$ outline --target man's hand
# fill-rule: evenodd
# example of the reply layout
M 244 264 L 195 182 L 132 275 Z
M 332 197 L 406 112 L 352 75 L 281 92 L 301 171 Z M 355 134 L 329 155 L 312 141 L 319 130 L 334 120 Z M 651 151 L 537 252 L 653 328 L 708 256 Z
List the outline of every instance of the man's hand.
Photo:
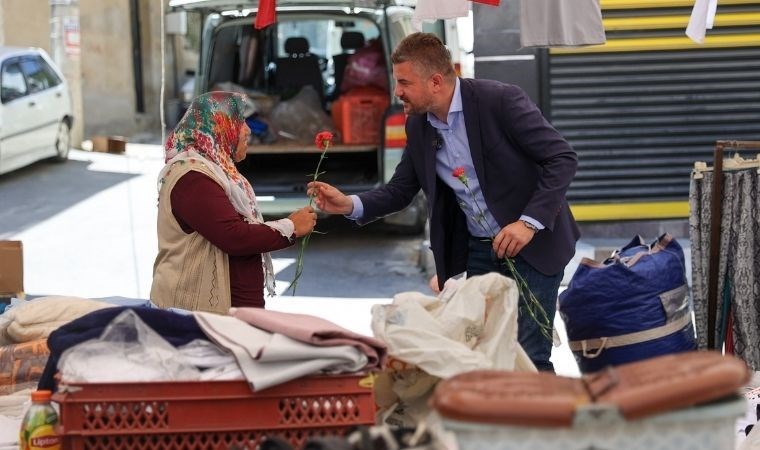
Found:
M 290 214 L 288 218 L 293 222 L 295 230 L 294 230 L 296 237 L 301 237 L 306 235 L 312 231 L 316 223 L 317 216 L 312 207 L 307 206 Z
M 536 232 L 521 221 L 519 220 L 503 227 L 493 240 L 493 249 L 499 258 L 504 258 L 505 255 L 511 258 L 517 255 L 531 240 Z
M 318 208 L 326 213 L 348 215 L 353 211 L 353 202 L 350 198 L 334 187 L 326 183 L 316 181 L 308 183 L 307 188 L 307 194 L 315 197 L 316 204 Z

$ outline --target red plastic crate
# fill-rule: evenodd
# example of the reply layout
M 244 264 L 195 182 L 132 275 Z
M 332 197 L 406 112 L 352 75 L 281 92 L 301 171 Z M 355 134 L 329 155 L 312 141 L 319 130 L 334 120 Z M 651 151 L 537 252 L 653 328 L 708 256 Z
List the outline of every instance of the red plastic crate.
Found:
M 380 89 L 369 87 L 357 87 L 341 95 L 332 105 L 332 114 L 334 122 L 342 137 L 342 144 L 379 144 L 381 137 L 380 133 L 383 125 L 383 119 L 385 112 L 389 105 L 388 93 Z
M 280 436 L 299 449 L 309 437 L 343 434 L 353 426 L 374 424 L 375 405 L 372 387 L 362 382 L 366 375 L 342 375 L 303 378 L 254 393 L 245 381 L 68 384 L 52 397 L 60 406 L 60 431 L 65 449 L 106 449 L 110 450 L 155 449 L 211 450 L 246 449 L 255 450 L 266 436 Z

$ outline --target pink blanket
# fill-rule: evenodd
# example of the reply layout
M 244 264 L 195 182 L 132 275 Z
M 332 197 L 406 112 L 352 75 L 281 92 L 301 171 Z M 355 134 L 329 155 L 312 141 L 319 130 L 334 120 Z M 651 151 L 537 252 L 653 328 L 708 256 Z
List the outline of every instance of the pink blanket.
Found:
M 314 345 L 321 346 L 351 345 L 366 355 L 369 361 L 367 368 L 379 368 L 383 366 L 387 351 L 386 345 L 378 339 L 355 333 L 329 321 L 315 316 L 280 312 L 258 308 L 231 308 L 229 314 L 258 328 L 274 333 L 278 333 L 289 337 L 295 340 Z

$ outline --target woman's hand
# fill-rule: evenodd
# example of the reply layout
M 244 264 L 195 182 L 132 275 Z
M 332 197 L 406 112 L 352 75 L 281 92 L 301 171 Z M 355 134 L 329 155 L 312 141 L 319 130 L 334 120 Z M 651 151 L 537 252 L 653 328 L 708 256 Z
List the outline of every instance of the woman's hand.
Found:
M 306 235 L 312 231 L 316 223 L 317 216 L 312 207 L 307 206 L 290 214 L 288 217 L 294 224 L 295 232 L 296 237 L 301 237 Z
M 440 294 L 440 287 L 439 289 L 438 279 L 437 275 L 434 275 L 430 278 L 429 283 L 429 287 L 436 295 Z
M 352 213 L 353 209 L 353 201 L 339 190 L 329 184 L 317 181 L 308 183 L 307 195 L 315 197 L 316 204 L 320 210 L 332 214 L 337 214 L 348 215 Z

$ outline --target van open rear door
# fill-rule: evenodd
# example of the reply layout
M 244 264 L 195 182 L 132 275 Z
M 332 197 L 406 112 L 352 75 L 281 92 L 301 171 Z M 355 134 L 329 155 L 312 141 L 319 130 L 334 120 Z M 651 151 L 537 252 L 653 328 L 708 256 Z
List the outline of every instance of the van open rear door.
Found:
M 258 8 L 259 0 L 171 0 L 169 3 L 170 8 L 178 10 L 217 12 L 234 10 L 238 10 L 242 8 Z M 386 6 L 394 3 L 390 0 L 284 0 L 277 0 L 277 6 L 334 6 L 357 7 L 377 7 Z

